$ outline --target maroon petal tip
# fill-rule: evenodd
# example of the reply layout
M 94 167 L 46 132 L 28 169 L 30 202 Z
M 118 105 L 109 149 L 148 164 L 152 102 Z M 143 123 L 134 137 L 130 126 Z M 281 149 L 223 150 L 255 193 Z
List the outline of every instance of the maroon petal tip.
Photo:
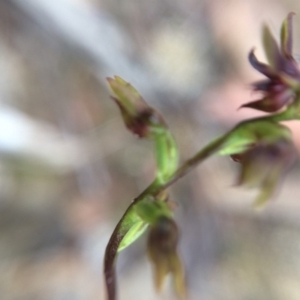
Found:
M 250 108 L 265 112 L 272 113 L 278 111 L 283 105 L 280 107 L 279 107 L 267 99 L 261 99 L 263 100 L 252 101 L 254 102 L 249 102 L 241 106 L 239 109 L 242 108 Z
M 258 60 L 255 55 L 254 53 L 255 49 L 253 48 L 250 52 L 248 56 L 249 61 L 253 68 L 255 69 L 266 76 L 271 79 L 276 78 L 278 77 L 275 72 L 271 67 L 266 64 L 259 61 Z

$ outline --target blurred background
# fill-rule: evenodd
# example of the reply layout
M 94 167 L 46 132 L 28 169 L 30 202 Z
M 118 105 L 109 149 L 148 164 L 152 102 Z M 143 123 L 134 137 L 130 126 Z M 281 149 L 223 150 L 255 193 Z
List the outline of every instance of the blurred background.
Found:
M 237 110 L 240 105 L 256 98 L 248 84 L 262 77 L 248 64 L 247 55 L 252 47 L 256 47 L 256 53 L 261 60 L 265 59 L 261 46 L 260 30 L 263 22 L 268 22 L 278 38 L 281 23 L 289 11 L 300 12 L 300 2 L 296 0 L 186 0 L 126 0 L 0 0 L 0 296 L 1 300 L 100 300 L 105 298 L 102 270 L 105 247 L 116 223 L 132 200 L 151 182 L 155 170 L 151 142 L 136 139 L 124 128 L 116 105 L 110 100 L 105 78 L 117 74 L 133 84 L 149 103 L 161 111 L 172 129 L 181 150 L 182 159 L 188 158 L 209 141 L 225 132 L 240 120 L 258 115 L 249 109 Z M 178 203 L 176 218 L 181 230 L 180 252 L 186 267 L 190 299 L 221 300 L 300 300 L 300 212 L 299 193 L 300 163 L 290 173 L 276 199 L 259 213 L 250 207 L 256 192 L 234 187 L 239 167 L 227 157 L 210 159 L 171 188 L 172 200 Z M 145 255 L 144 237 L 120 254 L 118 262 L 119 300 L 133 300 L 174 299 L 171 283 L 167 281 L 163 294 L 158 296 L 154 290 L 150 265 Z M 295 16 L 295 53 L 300 55 L 300 17 Z M 290 122 L 296 145 L 300 149 L 299 125 Z

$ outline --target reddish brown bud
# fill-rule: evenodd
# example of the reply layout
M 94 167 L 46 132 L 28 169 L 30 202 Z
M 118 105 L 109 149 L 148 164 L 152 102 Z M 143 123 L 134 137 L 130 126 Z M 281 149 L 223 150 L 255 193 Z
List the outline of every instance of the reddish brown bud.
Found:
M 176 250 L 178 241 L 178 229 L 175 222 L 171 219 L 166 217 L 162 217 L 157 220 L 156 224 L 152 227 L 149 234 L 148 243 L 148 254 L 150 259 L 154 265 L 155 279 L 156 287 L 159 292 L 162 287 L 165 277 L 169 274 L 173 276 L 175 290 L 177 294 L 180 298 L 184 299 L 186 295 L 186 291 L 183 268 Z
M 125 124 L 128 129 L 135 134 L 140 137 L 148 137 L 157 124 L 165 125 L 163 120 L 159 113 L 148 105 L 142 97 L 134 87 L 130 84 L 119 77 L 115 75 L 115 78 L 107 78 L 107 80 L 111 89 L 115 95 L 112 99 L 116 102 L 120 110 Z

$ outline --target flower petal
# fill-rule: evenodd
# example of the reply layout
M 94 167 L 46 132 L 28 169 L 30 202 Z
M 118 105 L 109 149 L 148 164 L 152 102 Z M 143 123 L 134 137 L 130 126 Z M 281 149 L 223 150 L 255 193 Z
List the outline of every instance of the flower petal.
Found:
M 259 194 L 252 205 L 256 208 L 260 208 L 264 206 L 276 193 L 278 186 L 280 183 L 279 176 L 280 178 L 280 168 L 278 167 L 271 172 L 270 172 L 261 186 L 261 189 Z
M 266 167 L 262 168 L 263 165 L 264 167 L 264 156 L 260 157 L 256 154 L 258 154 L 256 150 L 259 150 L 254 148 L 253 152 L 255 151 L 256 153 L 252 153 L 250 152 L 251 150 L 247 153 L 244 154 L 244 156 L 241 161 L 242 167 L 237 182 L 236 186 L 240 186 L 242 185 L 248 188 L 255 188 L 260 186 L 265 178 L 269 176 L 270 170 Z M 254 156 L 256 155 L 257 157 Z
M 283 65 L 283 59 L 276 41 L 267 25 L 266 24 L 263 28 L 263 42 L 264 48 L 269 64 L 276 70 L 281 70 Z
M 271 67 L 266 64 L 259 62 L 256 57 L 254 53 L 254 49 L 252 49 L 249 54 L 248 57 L 249 61 L 253 68 L 254 68 L 258 71 L 266 76 L 271 79 L 277 79 L 278 77 L 278 76 L 275 71 Z
M 292 19 L 295 14 L 294 12 L 290 12 L 287 17 L 284 21 L 281 28 L 281 50 L 283 54 L 284 54 L 286 58 L 292 58 L 292 49 L 293 43 L 292 39 L 293 31 L 292 23 Z
M 275 112 L 279 110 L 285 105 L 286 105 L 290 98 L 291 98 L 291 94 L 285 91 L 282 92 L 277 94 L 273 96 L 268 96 L 260 100 L 255 101 L 251 102 L 245 104 L 240 107 L 241 108 L 247 107 L 266 112 L 270 112 L 271 113 Z
M 120 77 L 118 76 L 113 77 L 115 78 L 107 78 L 107 83 L 108 81 L 109 86 L 115 95 L 118 100 L 119 104 L 126 110 L 128 114 L 132 115 L 136 115 L 137 111 L 144 109 L 147 106 L 144 99 L 142 97 L 134 87 L 129 83 L 125 81 Z
M 176 223 L 170 218 L 166 217 L 162 217 L 157 219 L 156 223 L 152 225 L 149 233 L 147 251 L 148 249 L 148 255 L 154 266 L 154 270 L 156 289 L 160 291 L 164 282 L 165 277 L 169 274 L 171 274 L 173 278 L 174 282 L 174 287 L 177 294 L 181 299 L 186 299 L 186 287 L 185 282 L 184 271 L 179 257 L 176 250 L 178 241 L 178 229 Z
M 273 81 L 271 81 L 267 79 L 268 80 L 264 80 L 258 81 L 253 83 L 252 86 L 255 92 L 256 91 L 261 91 L 266 92 L 270 90 L 274 84 Z
M 260 207 L 263 205 L 272 197 L 273 197 L 278 187 L 286 174 L 294 164 L 297 158 L 297 152 L 293 144 L 290 139 L 288 139 L 281 137 L 271 143 L 267 143 L 263 140 L 254 147 L 241 155 L 241 171 L 238 180 L 238 185 L 243 185 L 250 188 L 258 187 L 260 188 L 260 192 L 253 206 Z

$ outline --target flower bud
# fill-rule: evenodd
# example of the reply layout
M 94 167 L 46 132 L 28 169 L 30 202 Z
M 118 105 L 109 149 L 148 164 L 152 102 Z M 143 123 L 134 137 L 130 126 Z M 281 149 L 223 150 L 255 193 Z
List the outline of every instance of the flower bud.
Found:
M 128 129 L 135 134 L 140 137 L 147 137 L 150 135 L 157 125 L 165 125 L 164 121 L 158 112 L 149 106 L 135 88 L 129 83 L 125 81 L 121 78 L 117 76 L 113 78 L 107 78 L 108 83 L 111 89 L 116 96 L 111 98 L 114 100 L 119 107 L 125 124 Z
M 179 235 L 177 226 L 175 222 L 171 219 L 167 217 L 160 217 L 152 227 L 149 234 L 148 241 L 148 255 L 154 266 L 155 278 L 155 282 L 157 290 L 160 291 L 164 280 L 167 275 L 170 274 L 172 275 L 174 282 L 174 287 L 177 294 L 181 299 L 184 299 L 186 295 L 186 291 L 183 268 L 176 249 L 177 248 L 178 240 Z

